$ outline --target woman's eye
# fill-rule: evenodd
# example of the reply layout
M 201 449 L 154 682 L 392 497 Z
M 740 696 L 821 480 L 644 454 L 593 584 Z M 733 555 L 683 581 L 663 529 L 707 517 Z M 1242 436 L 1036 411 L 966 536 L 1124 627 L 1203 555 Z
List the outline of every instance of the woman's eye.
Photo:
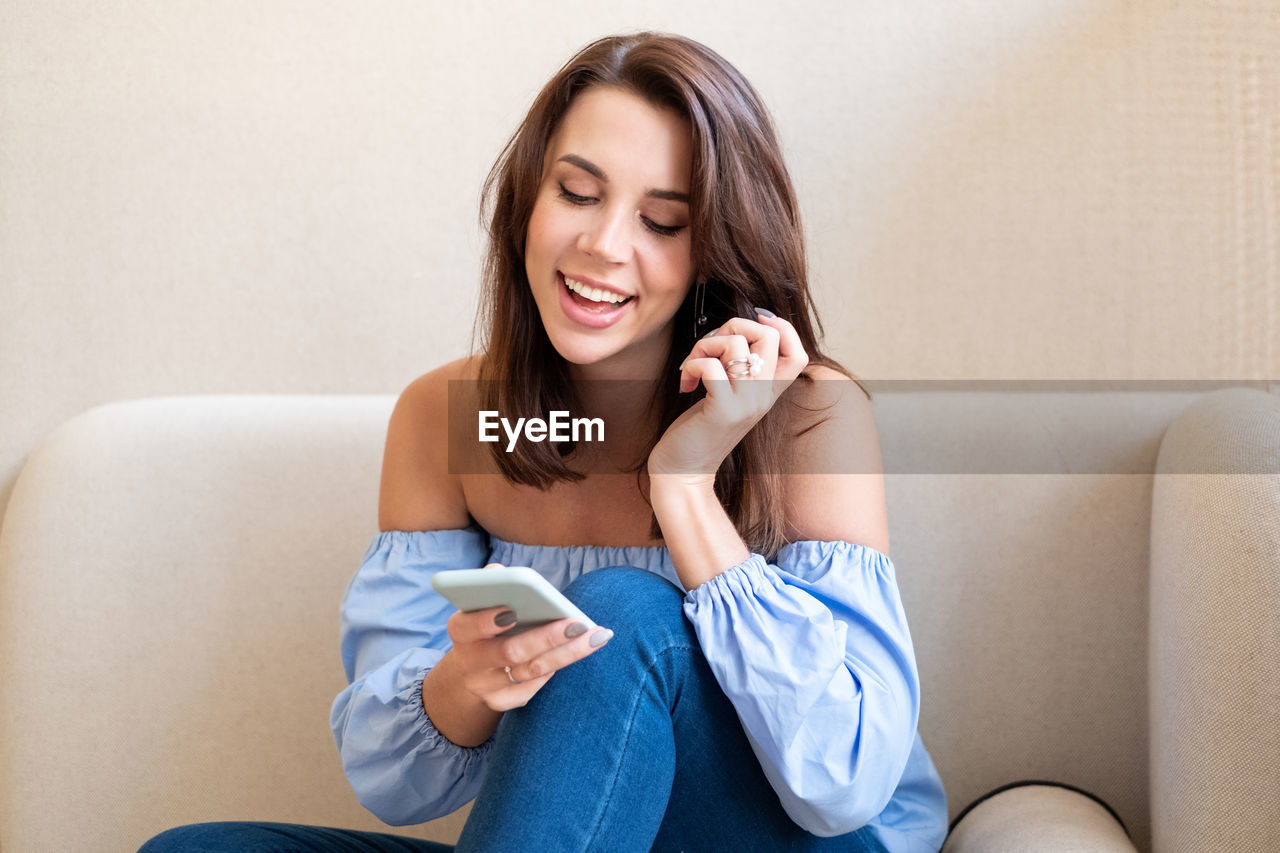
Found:
M 684 230 L 685 226 L 666 226 L 655 222 L 645 217 L 641 218 L 648 229 L 661 236 L 672 237 L 677 235 L 680 231 Z
M 661 224 L 641 215 L 641 220 L 647 229 L 660 236 L 667 237 L 673 237 L 680 233 L 687 226 L 669 226 Z M 564 184 L 559 183 L 559 197 L 569 203 L 578 206 L 586 206 L 594 203 L 598 200 L 591 196 L 580 195 L 569 190 Z
M 594 201 L 591 197 L 576 194 L 567 189 L 562 183 L 559 186 L 560 193 L 559 194 L 561 198 L 575 205 L 584 205 Z

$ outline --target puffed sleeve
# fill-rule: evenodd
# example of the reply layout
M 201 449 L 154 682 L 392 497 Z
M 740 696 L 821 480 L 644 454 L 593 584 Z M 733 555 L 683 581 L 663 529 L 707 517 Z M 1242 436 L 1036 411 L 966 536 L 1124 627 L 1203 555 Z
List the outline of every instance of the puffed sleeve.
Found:
M 492 741 L 475 748 L 458 747 L 438 732 L 423 710 L 420 689 L 425 675 L 442 657 L 451 644 L 444 624 L 455 609 L 431 588 L 431 577 L 440 570 L 483 567 L 488 557 L 487 534 L 476 528 L 418 532 L 391 531 L 380 534 L 374 540 L 345 592 L 341 612 L 340 650 L 349 685 L 334 699 L 330 721 L 347 777 L 361 803 L 384 822 L 395 825 L 418 823 L 448 814 L 473 799 L 481 785 Z
M 762 768 L 792 821 L 817 836 L 835 836 L 864 826 L 885 809 L 901 779 L 916 738 L 920 693 L 914 652 L 890 559 L 876 550 L 852 543 L 803 541 L 784 547 L 772 564 L 758 554 L 687 593 L 684 607 L 716 679 L 734 706 Z

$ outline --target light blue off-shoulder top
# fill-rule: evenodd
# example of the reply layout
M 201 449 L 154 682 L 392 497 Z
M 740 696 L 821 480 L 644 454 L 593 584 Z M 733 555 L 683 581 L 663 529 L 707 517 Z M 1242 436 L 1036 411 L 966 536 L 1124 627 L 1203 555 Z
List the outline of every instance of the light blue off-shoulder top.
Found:
M 684 608 L 715 677 L 733 705 L 764 771 L 790 818 L 810 832 L 828 837 L 869 825 L 892 853 L 937 853 L 946 834 L 946 800 L 940 778 L 917 732 L 920 690 L 913 649 L 890 558 L 874 549 L 845 542 L 800 541 L 784 547 L 771 561 L 757 554 L 685 594 Z M 561 590 L 583 573 L 610 566 L 631 566 L 655 572 L 683 589 L 664 547 L 534 546 L 503 541 L 476 527 L 454 530 L 379 533 L 345 592 L 341 615 L 341 654 L 349 683 L 332 704 L 331 723 L 346 774 L 362 804 L 387 823 L 401 825 L 426 821 L 452 812 L 474 798 L 483 780 L 493 741 L 469 749 L 454 744 L 437 732 L 421 706 L 421 681 L 451 645 L 444 625 L 455 608 L 431 589 L 431 577 L 440 570 L 481 567 L 490 562 L 533 567 Z

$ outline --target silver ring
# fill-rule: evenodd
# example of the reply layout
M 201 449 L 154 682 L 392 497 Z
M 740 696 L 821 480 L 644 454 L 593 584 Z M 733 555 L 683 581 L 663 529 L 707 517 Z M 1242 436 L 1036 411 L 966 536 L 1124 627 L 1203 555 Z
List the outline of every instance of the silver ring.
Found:
M 752 352 L 745 358 L 733 359 L 726 363 L 726 374 L 730 379 L 734 379 L 759 376 L 763 369 L 763 358 L 759 354 Z M 748 365 L 739 372 L 730 372 L 729 369 L 735 366 L 743 364 Z
M 505 666 L 504 669 L 509 679 L 512 684 L 520 684 L 521 682 L 517 681 L 512 675 L 510 666 Z

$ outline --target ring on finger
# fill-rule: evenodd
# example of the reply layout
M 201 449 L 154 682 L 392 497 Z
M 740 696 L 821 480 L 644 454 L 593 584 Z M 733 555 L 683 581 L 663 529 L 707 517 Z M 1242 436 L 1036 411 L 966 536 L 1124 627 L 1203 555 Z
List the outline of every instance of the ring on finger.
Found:
M 516 680 L 512 674 L 510 666 L 504 666 L 504 669 L 508 678 L 512 684 L 520 684 L 521 682 Z
M 763 370 L 763 358 L 755 352 L 749 354 L 747 358 L 733 359 L 726 363 L 726 375 L 731 379 L 744 378 L 748 376 L 758 376 Z M 735 372 L 730 369 L 737 365 L 747 365 L 740 370 Z

